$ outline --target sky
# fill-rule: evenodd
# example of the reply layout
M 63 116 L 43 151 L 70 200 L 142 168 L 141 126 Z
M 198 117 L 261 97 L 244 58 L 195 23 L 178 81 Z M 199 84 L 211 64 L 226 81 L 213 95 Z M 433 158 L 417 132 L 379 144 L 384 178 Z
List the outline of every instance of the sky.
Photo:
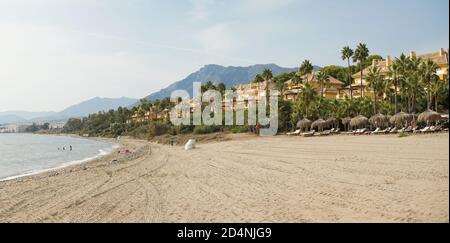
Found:
M 15 110 L 38 111 L 59 111 L 69 106 L 97 96 L 114 98 L 123 97 L 142 98 L 183 78 L 207 64 L 218 64 L 226 66 L 248 66 L 254 64 L 274 63 L 286 67 L 296 67 L 306 58 L 316 65 L 345 65 L 340 56 L 340 50 L 345 46 L 355 47 L 359 42 L 366 43 L 373 54 L 396 56 L 403 52 L 408 53 L 413 50 L 419 53 L 430 52 L 449 47 L 449 0 L 235 0 L 0 0 L 0 111 Z

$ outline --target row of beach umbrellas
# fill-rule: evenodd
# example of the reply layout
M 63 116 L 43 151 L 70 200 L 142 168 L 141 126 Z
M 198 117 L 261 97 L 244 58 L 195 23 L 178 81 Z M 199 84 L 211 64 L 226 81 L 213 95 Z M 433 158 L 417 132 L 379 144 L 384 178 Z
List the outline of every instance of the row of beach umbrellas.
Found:
M 368 118 L 364 116 L 360 115 L 352 118 L 348 117 L 342 119 L 342 123 L 346 128 L 351 127 L 363 127 L 369 124 L 376 127 L 380 127 L 387 126 L 390 124 L 397 126 L 401 126 L 405 124 L 409 123 L 413 121 L 422 122 L 427 124 L 439 121 L 443 118 L 439 113 L 431 110 L 428 110 L 420 114 L 417 118 L 414 114 L 404 113 L 406 112 L 400 112 L 392 116 L 387 116 L 380 113 Z M 326 120 L 320 119 L 313 122 L 305 118 L 301 120 L 297 123 L 297 128 L 304 130 L 316 128 L 320 130 L 326 127 L 335 127 L 339 125 L 339 120 L 335 118 L 330 118 Z

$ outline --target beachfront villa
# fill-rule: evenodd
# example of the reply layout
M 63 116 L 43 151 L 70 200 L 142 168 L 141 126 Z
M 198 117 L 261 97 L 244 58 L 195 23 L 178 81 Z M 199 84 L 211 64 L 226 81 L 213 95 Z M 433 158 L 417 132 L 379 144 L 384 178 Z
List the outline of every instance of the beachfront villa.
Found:
M 341 90 L 345 84 L 341 81 L 331 76 L 328 76 L 328 82 L 324 82 L 323 87 L 323 94 L 324 98 L 329 99 L 336 99 L 341 97 Z M 302 83 L 295 84 L 291 79 L 286 82 L 287 89 L 284 93 L 284 99 L 286 100 L 293 101 L 297 100 L 299 94 L 303 85 Z M 303 82 L 307 82 L 311 84 L 315 88 L 317 93 L 320 94 L 320 90 L 321 86 L 320 82 L 317 79 L 317 72 L 313 72 L 313 73 L 302 76 Z
M 438 67 L 437 74 L 441 80 L 445 80 L 448 74 L 449 64 L 449 51 L 442 48 L 436 52 L 417 55 L 414 51 L 410 53 L 410 58 L 416 57 L 426 61 L 430 60 L 434 62 Z M 362 85 L 363 91 L 365 96 L 373 97 L 373 91 L 367 88 L 368 84 L 365 78 L 370 71 L 373 67 L 377 67 L 380 71 L 380 75 L 385 77 L 388 75 L 390 66 L 393 64 L 394 60 L 391 56 L 387 56 L 385 60 L 373 60 L 372 65 L 363 70 Z M 361 72 L 356 72 L 352 77 L 353 81 L 351 85 L 346 87 L 346 95 L 350 96 L 350 87 L 353 91 L 353 98 L 361 97 Z
M 153 109 L 142 114 L 139 112 L 137 112 L 131 116 L 129 120 L 127 120 L 127 123 L 136 122 L 143 122 L 153 120 L 169 119 L 169 110 L 167 109 L 163 110 L 163 111 L 158 113 L 153 111 Z

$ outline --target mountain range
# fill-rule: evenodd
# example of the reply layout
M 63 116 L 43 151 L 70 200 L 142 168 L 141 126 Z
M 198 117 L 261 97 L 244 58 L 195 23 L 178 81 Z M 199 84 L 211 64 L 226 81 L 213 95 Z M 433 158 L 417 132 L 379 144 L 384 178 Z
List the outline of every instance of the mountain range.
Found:
M 281 73 L 297 71 L 297 68 L 287 68 L 281 67 L 275 64 L 260 64 L 244 67 L 237 67 L 231 66 L 227 67 L 211 64 L 203 67 L 199 70 L 191 74 L 184 79 L 176 82 L 165 88 L 157 92 L 151 94 L 145 98 L 149 100 L 162 99 L 170 96 L 173 91 L 178 90 L 187 90 L 192 97 L 193 82 L 197 82 L 206 83 L 207 81 L 211 81 L 215 84 L 223 82 L 227 88 L 233 87 L 241 83 L 247 83 L 254 79 L 257 74 L 261 74 L 264 69 L 270 69 L 274 76 L 281 74 Z M 321 68 L 316 66 L 313 68 L 317 70 Z
M 173 91 L 178 90 L 187 90 L 192 97 L 192 88 L 194 82 L 200 82 L 203 84 L 211 80 L 215 84 L 224 83 L 228 89 L 242 83 L 248 83 L 255 78 L 256 75 L 262 73 L 265 68 L 271 70 L 274 76 L 287 72 L 297 71 L 297 68 L 289 68 L 281 67 L 275 64 L 258 64 L 245 67 L 225 66 L 210 64 L 203 67 L 197 71 L 189 75 L 184 79 L 173 83 L 167 87 L 149 95 L 145 99 L 151 100 L 162 99 L 170 96 Z M 76 105 L 71 106 L 59 112 L 38 112 L 14 111 L 0 112 L 0 124 L 33 122 L 46 121 L 52 121 L 65 120 L 72 117 L 81 117 L 101 111 L 106 111 L 112 109 L 116 109 L 119 107 L 130 107 L 138 104 L 138 99 L 123 97 L 117 99 L 111 98 L 104 98 L 96 97 Z M 314 66 L 314 71 L 321 68 L 317 66 Z
M 117 98 L 104 98 L 96 97 L 91 99 L 69 107 L 59 112 L 36 112 L 18 111 L 14 111 L 0 112 L 0 124 L 15 123 L 33 122 L 46 121 L 51 121 L 64 120 L 73 117 L 82 117 L 94 113 L 101 111 L 106 111 L 112 109 L 116 109 L 119 107 L 126 107 L 137 102 L 139 100 L 125 97 Z

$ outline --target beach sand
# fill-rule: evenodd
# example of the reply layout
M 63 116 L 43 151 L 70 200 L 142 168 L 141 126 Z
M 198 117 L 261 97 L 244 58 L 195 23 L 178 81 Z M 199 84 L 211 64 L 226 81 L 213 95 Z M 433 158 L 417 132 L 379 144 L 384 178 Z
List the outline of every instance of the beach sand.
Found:
M 197 149 L 185 152 L 181 146 L 173 147 L 136 140 L 126 139 L 121 140 L 122 147 L 130 149 L 133 154 L 126 156 L 115 153 L 94 161 L 61 170 L 0 183 L 0 222 L 449 222 L 449 134 L 430 134 L 400 138 L 396 136 L 338 136 L 306 138 L 281 136 L 264 138 L 239 135 L 228 141 L 199 144 Z M 116 158 L 118 163 L 111 163 Z

